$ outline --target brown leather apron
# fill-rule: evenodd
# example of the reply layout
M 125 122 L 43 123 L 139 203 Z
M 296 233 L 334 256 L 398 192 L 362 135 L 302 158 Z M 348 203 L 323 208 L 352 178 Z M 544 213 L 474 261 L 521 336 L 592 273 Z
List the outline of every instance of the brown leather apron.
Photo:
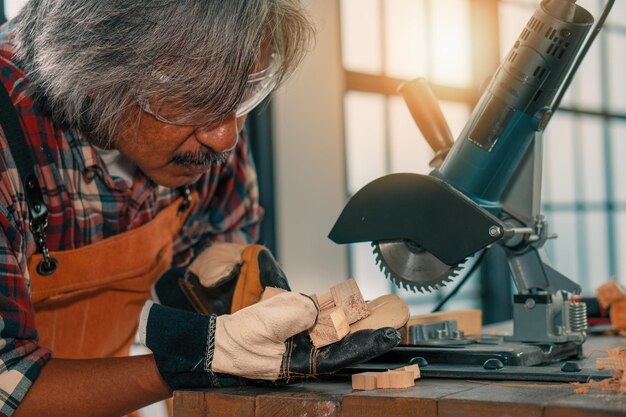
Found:
M 184 201 L 182 197 L 163 210 L 150 222 L 135 229 L 77 249 L 50 253 L 58 262 L 58 268 L 54 274 L 47 276 L 40 275 L 36 267 L 42 258 L 40 254 L 33 255 L 28 262 L 31 290 L 31 297 L 36 313 L 36 324 L 40 339 L 40 345 L 51 348 L 55 357 L 76 359 L 127 356 L 138 326 L 138 317 L 144 303 L 150 296 L 151 285 L 171 266 L 173 255 L 173 239 L 182 226 L 196 200 L 196 196 L 192 195 L 191 204 L 180 214 L 179 210 Z
M 167 207 L 150 222 L 135 229 L 78 249 L 51 253 L 52 257 L 58 260 L 58 268 L 53 275 L 43 276 L 38 273 L 37 266 L 44 256 L 40 254 L 33 255 L 28 261 L 31 289 L 31 297 L 36 313 L 36 323 L 41 345 L 52 349 L 54 357 L 77 359 L 128 356 L 138 325 L 139 314 L 145 302 L 150 296 L 151 285 L 171 266 L 173 255 L 173 240 L 180 230 L 197 199 L 197 195 L 192 193 L 189 205 L 182 196 Z M 137 417 L 139 413 L 135 412 L 127 417 Z

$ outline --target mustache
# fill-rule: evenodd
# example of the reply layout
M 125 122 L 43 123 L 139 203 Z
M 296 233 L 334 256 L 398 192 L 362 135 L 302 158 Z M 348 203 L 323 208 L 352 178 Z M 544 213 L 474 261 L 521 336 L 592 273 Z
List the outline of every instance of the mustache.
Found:
M 232 149 L 224 152 L 216 152 L 210 149 L 204 151 L 188 152 L 176 155 L 170 160 L 173 164 L 185 167 L 204 167 L 208 168 L 224 164 L 228 159 L 232 152 Z

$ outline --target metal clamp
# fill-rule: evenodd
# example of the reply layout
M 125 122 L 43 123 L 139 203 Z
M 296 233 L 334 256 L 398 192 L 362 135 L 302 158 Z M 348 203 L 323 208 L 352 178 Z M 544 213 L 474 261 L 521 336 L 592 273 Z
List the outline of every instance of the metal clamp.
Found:
M 46 215 L 44 222 L 40 222 L 37 226 L 33 227 L 33 223 L 31 220 L 31 228 L 35 237 L 36 242 L 42 253 L 43 259 L 37 264 L 37 272 L 43 276 L 48 276 L 53 274 L 58 269 L 58 261 L 50 255 L 48 246 L 47 246 L 45 230 L 48 224 L 47 217 Z
M 179 207 L 178 210 L 177 214 L 180 216 L 181 215 L 190 207 L 191 203 L 191 191 L 189 187 L 190 186 L 184 186 L 179 189 L 184 199 L 184 200 Z

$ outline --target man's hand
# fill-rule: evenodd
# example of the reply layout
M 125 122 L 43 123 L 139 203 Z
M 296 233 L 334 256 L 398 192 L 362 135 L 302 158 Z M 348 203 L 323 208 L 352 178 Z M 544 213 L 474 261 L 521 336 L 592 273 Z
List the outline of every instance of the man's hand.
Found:
M 261 245 L 226 243 L 214 243 L 200 254 L 189 266 L 186 271 L 172 270 L 159 280 L 155 287 L 156 297 L 165 305 L 197 311 L 206 315 L 213 314 L 219 315 L 233 313 L 243 308 L 258 302 L 263 291 L 267 286 L 290 290 L 286 276 L 268 249 Z
M 153 353 L 161 375 L 172 389 L 202 387 L 227 386 L 246 383 L 241 378 L 280 382 L 300 378 L 332 373 L 346 366 L 367 360 L 386 352 L 398 344 L 400 340 L 399 333 L 391 328 L 359 331 L 332 345 L 318 350 L 311 343 L 306 332 L 315 322 L 318 310 L 311 298 L 295 293 L 287 292 L 241 310 L 231 315 L 207 316 L 148 303 L 142 312 L 140 331 L 141 340 Z

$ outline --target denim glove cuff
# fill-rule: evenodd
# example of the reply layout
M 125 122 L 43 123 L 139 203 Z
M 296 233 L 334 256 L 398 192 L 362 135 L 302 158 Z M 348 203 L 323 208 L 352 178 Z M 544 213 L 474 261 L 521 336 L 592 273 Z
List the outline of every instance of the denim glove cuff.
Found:
M 215 345 L 215 331 L 216 315 L 206 316 L 195 313 L 163 306 L 148 301 L 141 312 L 139 334 L 140 342 L 152 351 L 158 369 L 164 380 L 173 390 L 183 388 L 216 387 L 240 385 L 244 382 L 238 378 L 220 376 L 211 371 Z

